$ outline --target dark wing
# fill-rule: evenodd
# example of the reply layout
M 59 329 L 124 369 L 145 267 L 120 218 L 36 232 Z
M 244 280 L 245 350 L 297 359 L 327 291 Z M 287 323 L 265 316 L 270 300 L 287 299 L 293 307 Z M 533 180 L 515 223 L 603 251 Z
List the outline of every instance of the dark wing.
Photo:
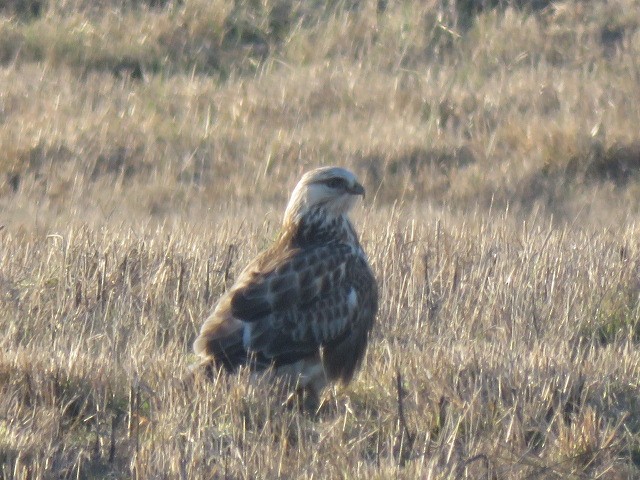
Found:
M 369 333 L 373 327 L 378 305 L 378 297 L 377 284 L 365 258 L 362 256 L 352 261 L 348 268 L 347 281 L 355 290 L 358 304 L 351 322 L 350 327 L 340 340 L 329 343 L 322 351 L 322 359 L 325 372 L 330 379 L 340 379 L 344 385 L 349 382 L 362 361 L 367 346 Z
M 274 258 L 246 270 L 230 293 L 230 312 L 233 317 L 245 322 L 245 346 L 264 360 L 277 365 L 291 363 L 322 350 L 327 352 L 348 341 L 364 336 L 366 346 L 366 336 L 371 327 L 377 306 L 377 293 L 373 277 L 360 250 L 355 246 L 336 243 L 291 250 L 278 259 Z M 363 309 L 362 302 L 370 302 L 373 297 L 374 303 Z
M 330 283 L 338 284 L 344 277 L 346 265 L 350 257 L 355 255 L 354 247 L 344 244 L 336 243 L 302 249 L 300 248 L 289 250 L 275 257 L 259 259 L 256 265 L 251 265 L 243 272 L 230 293 L 231 301 L 231 311 L 234 317 L 247 322 L 257 321 L 272 313 L 285 311 L 296 306 L 303 307 L 315 301 L 322 295 L 327 293 L 331 287 Z

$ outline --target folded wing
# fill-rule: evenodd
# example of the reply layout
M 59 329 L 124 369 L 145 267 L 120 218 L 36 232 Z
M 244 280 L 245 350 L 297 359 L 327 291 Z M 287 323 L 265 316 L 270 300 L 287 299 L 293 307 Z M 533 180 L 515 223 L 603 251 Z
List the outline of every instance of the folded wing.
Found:
M 303 249 L 293 249 L 276 256 L 270 255 L 258 259 L 243 272 L 235 285 L 221 301 L 213 315 L 203 326 L 203 333 L 215 325 L 222 335 L 210 335 L 208 345 L 200 344 L 201 350 L 206 350 L 224 364 L 224 359 L 235 358 L 246 360 L 240 352 L 249 353 L 259 364 L 277 366 L 289 364 L 320 352 L 328 378 L 348 381 L 362 358 L 377 307 L 377 286 L 359 247 L 338 243 L 331 243 Z

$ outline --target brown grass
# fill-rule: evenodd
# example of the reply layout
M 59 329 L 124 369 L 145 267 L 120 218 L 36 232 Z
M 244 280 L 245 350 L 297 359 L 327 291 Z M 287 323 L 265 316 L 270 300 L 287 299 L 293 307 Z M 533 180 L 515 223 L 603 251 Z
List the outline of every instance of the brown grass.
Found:
M 571 2 L 486 2 L 483 10 L 467 2 L 250 1 L 14 0 L 0 6 L 0 454 L 0 478 L 637 478 L 640 474 L 640 326 L 639 108 L 640 9 L 634 0 Z M 367 185 L 367 200 L 353 215 L 381 286 L 381 310 L 362 372 L 347 389 L 330 391 L 317 417 L 280 406 L 276 387 L 250 381 L 246 372 L 210 383 L 188 381 L 191 345 L 204 317 L 246 262 L 275 237 L 288 194 L 303 171 L 325 163 L 351 167 Z M 400 421 L 398 381 L 404 420 Z

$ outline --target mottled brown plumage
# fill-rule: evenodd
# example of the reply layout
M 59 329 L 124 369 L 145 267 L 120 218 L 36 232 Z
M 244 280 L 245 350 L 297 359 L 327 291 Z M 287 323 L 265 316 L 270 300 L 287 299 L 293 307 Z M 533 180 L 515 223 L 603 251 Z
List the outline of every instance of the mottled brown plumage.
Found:
M 257 370 L 272 368 L 274 373 L 305 392 L 314 403 L 328 382 L 349 382 L 362 361 L 377 309 L 377 284 L 347 214 L 358 195 L 364 195 L 364 190 L 351 172 L 337 167 L 315 169 L 304 175 L 294 190 L 286 210 L 280 235 L 271 247 L 258 256 L 246 267 L 230 290 L 223 295 L 212 314 L 204 324 L 194 346 L 195 352 L 202 357 L 204 364 L 219 366 L 232 373 L 243 364 Z

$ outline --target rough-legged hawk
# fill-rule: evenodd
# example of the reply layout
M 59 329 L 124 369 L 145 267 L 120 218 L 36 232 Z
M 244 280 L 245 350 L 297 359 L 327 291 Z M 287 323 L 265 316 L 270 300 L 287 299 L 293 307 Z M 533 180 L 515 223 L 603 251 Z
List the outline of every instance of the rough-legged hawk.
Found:
M 377 285 L 355 231 L 347 216 L 358 195 L 364 196 L 364 189 L 352 173 L 342 168 L 328 167 L 316 169 L 305 174 L 294 189 L 284 215 L 282 229 L 275 243 L 251 262 L 244 270 L 230 290 L 223 295 L 212 314 L 203 325 L 194 345 L 195 352 L 202 357 L 204 365 L 222 367 L 231 373 L 244 364 L 255 370 L 271 369 L 305 396 L 305 406 L 310 407 L 316 403 L 323 388 L 330 382 L 348 383 L 361 363 L 377 310 Z

